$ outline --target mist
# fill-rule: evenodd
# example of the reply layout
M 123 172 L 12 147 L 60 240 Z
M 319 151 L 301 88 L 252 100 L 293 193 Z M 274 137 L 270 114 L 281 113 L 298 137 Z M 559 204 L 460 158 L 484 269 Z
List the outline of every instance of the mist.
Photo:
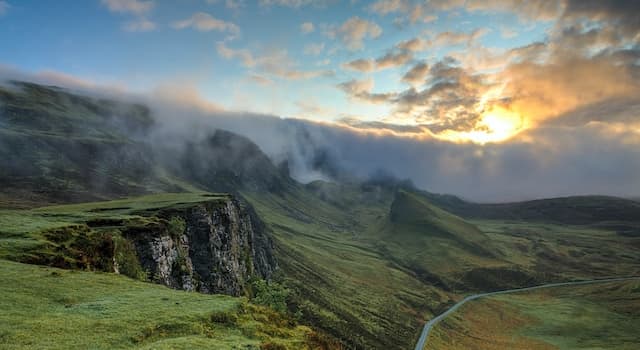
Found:
M 134 93 L 115 88 L 85 83 L 55 76 L 22 73 L 6 69 L 0 70 L 0 80 L 6 81 L 16 79 L 61 86 L 74 93 L 148 106 L 155 125 L 150 133 L 143 135 L 132 133 L 131 138 L 149 143 L 152 148 L 182 151 L 188 143 L 206 139 L 218 128 L 245 136 L 257 144 L 276 166 L 286 165 L 292 178 L 304 183 L 319 180 L 331 181 L 346 178 L 367 178 L 381 170 L 398 178 L 411 180 L 418 188 L 433 192 L 454 194 L 467 199 L 480 202 L 499 202 L 574 195 L 595 194 L 630 197 L 640 195 L 640 148 L 628 145 L 640 145 L 640 141 L 635 133 L 618 130 L 614 132 L 599 124 L 589 123 L 582 125 L 544 125 L 530 130 L 507 142 L 481 145 L 470 143 L 453 143 L 429 137 L 404 136 L 383 130 L 350 128 L 338 124 L 322 123 L 247 112 L 227 111 L 197 96 L 185 99 L 183 95 L 172 98 L 171 91 Z M 601 109 L 595 109 L 594 113 L 607 113 Z M 582 110 L 581 116 L 590 112 Z

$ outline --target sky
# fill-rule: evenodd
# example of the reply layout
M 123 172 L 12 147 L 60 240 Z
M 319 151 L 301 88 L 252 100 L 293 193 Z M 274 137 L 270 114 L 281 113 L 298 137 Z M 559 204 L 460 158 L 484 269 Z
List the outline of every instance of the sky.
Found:
M 416 182 L 445 191 L 470 193 L 473 198 L 486 199 L 490 191 L 502 184 L 510 188 L 511 194 L 495 198 L 530 198 L 541 185 L 550 188 L 544 195 L 585 193 L 640 194 L 640 93 L 640 1 L 562 0 L 437 0 L 423 1 L 401 0 L 181 0 L 60 0 L 54 1 L 0 0 L 0 67 L 54 80 L 60 84 L 100 86 L 136 93 L 150 93 L 217 110 L 246 112 L 314 121 L 361 139 L 381 141 L 369 149 L 392 140 L 408 145 L 390 156 L 383 148 L 375 166 L 412 154 L 418 162 L 425 156 L 424 170 L 403 170 L 397 175 L 413 177 Z M 344 158 L 358 162 L 353 154 L 343 154 Z M 450 179 L 464 179 L 465 186 Z

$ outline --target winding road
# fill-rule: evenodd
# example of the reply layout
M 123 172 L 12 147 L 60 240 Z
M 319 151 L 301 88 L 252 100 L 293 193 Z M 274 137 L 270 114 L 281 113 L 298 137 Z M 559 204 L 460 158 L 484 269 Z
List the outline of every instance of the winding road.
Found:
M 485 297 L 503 294 L 522 292 L 546 288 L 592 284 L 600 283 L 624 281 L 629 280 L 640 279 L 640 277 L 622 277 L 620 278 L 614 278 L 591 280 L 570 282 L 554 283 L 516 289 L 505 290 L 478 294 L 468 296 L 454 305 L 443 313 L 427 322 L 423 329 L 420 337 L 416 345 L 415 350 L 423 350 L 430 332 L 435 325 L 466 303 L 473 300 Z

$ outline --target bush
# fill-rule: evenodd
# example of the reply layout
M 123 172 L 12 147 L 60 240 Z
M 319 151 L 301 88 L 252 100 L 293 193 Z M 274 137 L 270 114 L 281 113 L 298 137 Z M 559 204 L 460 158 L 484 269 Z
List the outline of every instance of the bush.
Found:
M 167 227 L 169 234 L 172 238 L 177 239 L 183 234 L 186 228 L 186 223 L 183 218 L 177 216 L 173 216 L 168 222 L 168 226 Z
M 233 311 L 217 311 L 213 313 L 212 313 L 210 318 L 212 322 L 222 324 L 233 326 L 237 324 L 238 320 L 238 318 L 237 314 Z
M 254 298 L 251 300 L 256 304 L 267 306 L 279 312 L 284 313 L 287 311 L 287 305 L 286 300 L 290 293 L 289 289 L 277 282 L 270 282 L 260 279 L 255 281 L 252 283 L 252 287 Z
M 120 274 L 136 279 L 144 281 L 148 279 L 147 273 L 142 269 L 133 243 L 119 235 L 114 235 L 115 251 L 115 259 Z
M 268 342 L 260 344 L 260 349 L 263 350 L 287 350 L 287 349 L 284 345 L 277 343 L 271 342 Z

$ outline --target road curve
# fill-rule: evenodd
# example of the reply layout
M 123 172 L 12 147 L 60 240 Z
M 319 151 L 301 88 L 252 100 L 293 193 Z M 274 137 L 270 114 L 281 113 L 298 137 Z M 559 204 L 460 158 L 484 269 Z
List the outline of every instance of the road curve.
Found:
M 640 281 L 640 276 L 636 277 L 628 277 L 612 278 L 592 280 L 568 282 L 554 283 L 522 288 L 483 293 L 472 295 L 466 297 L 441 314 L 427 322 L 423 328 L 421 335 L 416 345 L 415 350 L 423 350 L 430 332 L 435 325 L 449 315 L 454 312 L 464 304 L 470 301 L 481 298 L 496 295 L 522 292 L 546 288 L 591 284 L 622 281 L 638 279 Z

